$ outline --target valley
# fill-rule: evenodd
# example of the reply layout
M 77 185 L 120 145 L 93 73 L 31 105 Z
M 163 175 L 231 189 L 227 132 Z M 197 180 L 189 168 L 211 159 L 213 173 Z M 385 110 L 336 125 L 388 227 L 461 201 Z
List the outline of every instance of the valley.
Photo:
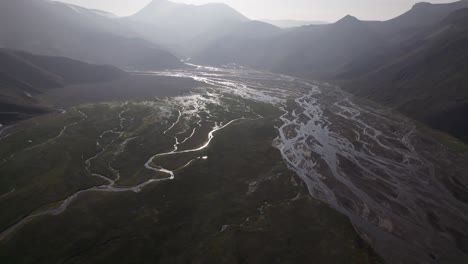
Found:
M 0 264 L 86 263 L 231 264 L 337 264 L 468 264 L 468 73 L 468 0 L 447 2 L 383 1 L 308 1 L 220 1 L 203 3 L 193 0 L 103 1 L 55 0 L 0 0 L 0 212 Z
M 141 100 L 84 104 L 71 107 L 59 113 L 27 120 L 36 125 L 27 130 L 20 129 L 30 123 L 21 123 L 7 131 L 2 143 L 2 193 L 0 207 L 9 213 L 1 216 L 0 257 L 4 260 L 17 263 L 81 262 L 98 263 L 103 259 L 122 262 L 133 259 L 171 264 L 174 252 L 181 257 L 177 262 L 196 259 L 201 262 L 230 262 L 245 259 L 252 263 L 266 253 L 272 259 L 293 259 L 305 263 L 311 259 L 352 260 L 353 263 L 377 263 L 381 260 L 356 234 L 346 218 L 309 196 L 304 185 L 283 163 L 280 153 L 271 143 L 277 134 L 273 126 L 282 112 L 270 102 L 283 102 L 282 98 L 274 97 L 280 90 L 265 95 L 263 90 L 246 87 L 240 95 L 220 85 L 200 83 L 183 95 Z M 316 223 L 305 230 L 312 240 L 301 238 L 302 231 L 295 227 L 306 221 Z M 321 249 L 319 241 L 323 241 L 325 246 L 335 244 L 337 249 L 331 252 Z M 138 74 L 185 75 L 189 72 L 136 73 Z M 208 255 L 197 253 L 201 247 L 214 252 Z M 53 160 L 56 165 L 54 171 L 49 171 L 48 164 Z M 213 82 L 230 82 L 222 77 Z M 285 236 L 296 242 L 287 244 Z M 258 245 L 244 244 L 253 240 Z M 26 251 L 28 254 L 18 254 L 17 250 Z M 308 255 L 312 247 L 316 254 Z M 268 247 L 260 247 L 268 241 Z M 200 228 L 193 229 L 195 222 Z M 126 254 L 116 254 L 116 250 Z
M 347 241 L 336 253 L 338 257 L 360 256 L 356 263 L 377 263 L 379 259 L 363 247 L 352 249 L 358 239 L 341 215 L 334 216 L 328 206 L 349 217 L 355 229 L 386 261 L 416 263 L 422 259 L 430 263 L 452 263 L 466 258 L 467 217 L 466 199 L 468 192 L 455 183 L 468 181 L 464 173 L 466 152 L 459 152 L 441 143 L 431 131 L 384 107 L 356 98 L 328 84 L 234 66 L 219 68 L 190 65 L 192 69 L 151 72 L 132 72 L 133 76 L 156 76 L 160 78 L 193 79 L 197 84 L 182 94 L 148 100 L 112 101 L 71 106 L 63 112 L 27 120 L 35 125 L 33 129 L 21 130 L 22 123 L 2 133 L 0 170 L 3 174 L 0 206 L 10 213 L 1 216 L 0 255 L 17 263 L 56 261 L 68 258 L 92 263 L 122 247 L 132 240 L 169 247 L 174 239 L 173 250 L 194 259 L 192 247 L 205 247 L 228 233 L 243 231 L 246 239 L 266 239 L 257 232 L 275 233 L 270 225 L 276 221 L 304 221 L 272 212 L 307 206 L 317 215 L 326 214 L 326 222 L 317 219 L 318 230 L 310 230 L 310 236 L 328 229 L 345 228 Z M 166 237 L 161 240 L 135 234 L 141 232 L 137 225 L 147 226 L 143 230 L 159 233 L 173 225 L 165 221 L 181 222 L 190 211 L 190 221 L 198 221 L 207 233 L 196 235 L 204 238 L 183 251 L 179 239 Z M 55 237 L 49 242 L 64 244 L 53 253 L 38 243 L 49 236 Z M 85 241 L 101 244 L 99 254 L 95 254 L 79 245 Z M 217 206 L 205 216 L 192 215 L 203 208 L 197 201 Z M 124 227 L 120 223 L 132 215 L 139 211 L 135 224 Z M 19 246 L 32 259 L 21 259 L 14 249 Z M 163 260 L 164 252 L 149 254 L 153 260 Z M 321 238 L 328 243 L 336 243 L 337 236 Z M 255 255 L 249 248 L 244 257 L 252 261 Z M 47 166 L 54 159 L 57 165 L 52 172 Z M 149 249 L 138 243 L 135 253 Z M 82 218 L 102 224 L 81 223 Z M 214 229 L 223 231 L 211 239 Z M 111 242 L 104 242 L 100 234 L 104 234 Z M 63 234 L 64 226 L 74 226 Z M 221 243 L 221 251 L 231 247 Z M 219 253 L 209 257 L 228 257 Z M 148 221 L 153 221 L 157 226 L 149 227 Z M 243 143 L 220 143 L 226 140 Z M 323 202 L 311 202 L 312 197 Z M 242 238 L 235 236 L 230 243 Z M 304 255 L 298 263 L 306 262 Z

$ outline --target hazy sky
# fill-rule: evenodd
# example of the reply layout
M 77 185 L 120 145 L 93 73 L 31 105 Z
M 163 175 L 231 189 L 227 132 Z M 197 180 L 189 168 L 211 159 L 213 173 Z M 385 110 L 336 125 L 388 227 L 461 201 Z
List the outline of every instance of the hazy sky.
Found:
M 394 17 L 410 9 L 412 5 L 423 0 L 316 0 L 211 0 L 172 0 L 175 2 L 180 2 L 194 4 L 200 4 L 218 2 L 222 2 L 227 4 L 253 19 L 261 19 L 265 18 L 276 19 L 290 19 L 311 20 L 334 21 L 348 14 L 353 15 L 361 19 L 372 20 L 382 20 Z M 60 0 L 60 1 L 97 9 L 105 10 L 122 16 L 129 15 L 134 13 L 152 0 Z M 454 2 L 454 0 L 431 0 L 427 2 L 440 3 Z

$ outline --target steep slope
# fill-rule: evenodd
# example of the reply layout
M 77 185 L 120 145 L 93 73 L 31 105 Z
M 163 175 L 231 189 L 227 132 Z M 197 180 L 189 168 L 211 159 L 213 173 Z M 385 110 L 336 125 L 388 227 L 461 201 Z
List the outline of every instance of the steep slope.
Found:
M 191 40 L 203 37 L 219 36 L 219 34 L 223 34 L 232 27 L 249 20 L 247 18 L 235 10 L 224 4 L 186 5 L 188 4 L 175 3 L 165 0 L 153 0 L 150 4 L 134 15 L 124 19 L 124 22 L 142 35 L 149 39 L 156 41 L 181 52 L 190 51 L 193 44 Z M 204 40 L 198 40 L 200 43 Z
M 348 86 L 349 90 L 359 95 L 381 102 L 398 109 L 437 128 L 447 131 L 458 136 L 468 142 L 468 124 L 465 117 L 468 112 L 468 9 L 461 9 L 453 13 L 445 20 L 415 39 L 411 39 L 411 43 L 419 43 L 415 48 L 399 57 L 387 65 L 369 74 Z
M 0 124 L 6 124 L 10 122 L 29 117 L 28 116 L 48 111 L 35 96 L 48 89 L 58 88 L 68 84 L 88 83 L 106 81 L 112 80 L 123 76 L 124 72 L 109 66 L 105 66 L 93 65 L 61 57 L 52 57 L 40 56 L 22 52 L 0 49 Z
M 46 0 L 6 0 L 0 2 L 0 47 L 17 49 L 39 54 L 53 56 L 64 56 L 92 63 L 109 64 L 121 67 L 161 69 L 159 68 L 173 68 L 181 65 L 179 59 L 167 52 L 162 50 L 153 44 L 139 38 L 137 34 L 125 28 L 117 19 L 111 18 L 104 13 L 75 6 Z
M 420 45 L 419 36 L 432 28 L 443 20 L 453 11 L 468 7 L 468 1 L 464 0 L 456 2 L 443 4 L 420 3 L 413 6 L 411 10 L 393 19 L 386 21 L 363 21 L 369 30 L 373 32 L 386 42 L 386 50 L 377 54 L 365 54 L 355 59 L 347 65 L 344 71 L 335 76 L 338 79 L 342 80 L 358 78 L 367 73 L 383 66 L 389 63 L 395 58 L 402 56 Z
M 387 21 L 381 22 L 368 22 L 369 25 L 375 32 L 388 37 L 388 40 L 396 43 L 400 43 L 411 38 L 423 28 L 431 27 L 439 23 L 448 16 L 448 15 L 457 10 L 468 7 L 468 0 L 461 0 L 453 3 L 435 4 L 424 2 L 416 4 L 407 12 L 397 17 Z

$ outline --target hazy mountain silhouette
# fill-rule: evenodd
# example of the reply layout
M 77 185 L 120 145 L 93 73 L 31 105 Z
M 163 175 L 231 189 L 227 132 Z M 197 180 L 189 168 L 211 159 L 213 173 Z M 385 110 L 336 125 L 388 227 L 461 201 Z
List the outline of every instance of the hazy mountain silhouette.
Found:
M 168 47 L 180 52 L 184 52 L 192 50 L 194 43 L 192 42 L 195 38 L 197 42 L 204 43 L 204 38 L 212 39 L 212 35 L 220 36 L 232 27 L 249 20 L 249 19 L 237 11 L 224 4 L 188 5 L 187 4 L 175 3 L 165 0 L 153 0 L 150 4 L 134 15 L 124 19 L 125 23 L 150 40 L 163 44 Z
M 267 44 L 268 39 L 275 39 L 278 35 L 283 33 L 281 29 L 272 25 L 258 21 L 246 22 L 230 30 L 230 32 L 218 38 L 207 46 L 194 56 L 193 61 L 197 63 L 204 63 L 218 65 L 234 63 L 260 68 L 264 68 L 272 62 L 271 51 L 274 47 Z
M 190 27 L 197 27 L 199 31 L 214 26 L 217 22 L 233 20 L 234 21 L 246 21 L 249 19 L 240 13 L 227 5 L 220 3 L 216 3 L 201 5 L 191 5 L 179 3 L 175 3 L 167 0 L 154 0 L 148 4 L 148 5 L 131 17 L 132 19 L 152 24 L 167 23 L 167 27 L 178 26 L 185 28 Z
M 378 56 L 378 54 L 385 53 L 386 48 L 386 42 L 383 38 L 369 29 L 366 24 L 354 17 L 348 15 L 335 23 L 326 25 L 303 27 L 285 35 L 287 46 L 291 48 L 292 52 L 283 57 L 280 63 L 274 65 L 272 69 L 275 71 L 304 76 L 309 77 L 331 79 L 337 74 L 347 70 L 346 66 L 354 61 L 366 56 Z
M 318 78 L 354 78 L 382 65 L 395 56 L 395 53 L 406 52 L 405 42 L 424 31 L 427 27 L 431 27 L 446 17 L 453 11 L 468 6 L 467 0 L 446 4 L 435 4 L 423 3 L 417 4 L 409 11 L 402 15 L 390 20 L 382 22 L 376 21 L 361 21 L 349 15 L 334 24 L 305 26 L 284 32 L 274 38 L 268 36 L 262 40 L 257 38 L 253 40 L 249 39 L 237 40 L 245 45 L 223 45 L 225 36 L 229 33 L 215 40 L 194 56 L 199 63 L 222 64 L 233 62 L 244 64 L 270 70 Z M 242 56 L 246 54 L 256 53 L 263 54 L 255 57 L 262 58 L 268 58 L 261 61 L 256 61 L 250 56 Z
M 278 72 L 305 76 L 327 78 L 335 76 L 337 72 L 341 72 L 346 65 L 352 62 L 355 58 L 369 54 L 380 53 L 385 47 L 385 43 L 381 40 L 379 35 L 370 30 L 365 24 L 354 17 L 348 16 L 333 24 L 306 26 L 287 31 L 274 32 L 278 34 L 263 34 L 266 24 L 262 27 L 245 27 L 245 31 L 256 32 L 257 38 L 243 37 L 237 37 L 236 43 L 226 43 L 226 36 L 214 42 L 193 58 L 197 62 L 221 65 L 232 62 Z M 240 35 L 237 33 L 232 33 L 227 35 Z
M 28 53 L 10 50 L 0 49 L 0 123 L 4 124 L 13 121 L 27 117 L 30 115 L 44 112 L 46 109 L 35 96 L 49 89 L 58 88 L 68 84 L 89 83 L 113 80 L 126 74 L 117 68 L 107 66 L 93 65 L 61 57 L 52 57 L 35 55 Z
M 109 14 L 62 3 L 44 0 L 6 0 L 0 2 L 0 47 L 18 49 L 38 54 L 57 56 L 64 56 L 93 63 L 108 64 L 124 67 L 160 69 L 177 67 L 181 65 L 179 60 L 174 56 L 153 44 L 138 37 L 138 35 L 125 27 L 117 19 L 111 18 Z

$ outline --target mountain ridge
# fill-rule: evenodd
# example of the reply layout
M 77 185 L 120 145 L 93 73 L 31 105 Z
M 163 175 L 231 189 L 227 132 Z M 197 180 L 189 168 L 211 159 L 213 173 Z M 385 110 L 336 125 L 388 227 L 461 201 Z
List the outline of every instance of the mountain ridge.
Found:
M 66 85 L 99 82 L 104 82 L 120 78 L 126 74 L 124 72 L 114 67 L 102 65 L 94 65 L 62 57 L 55 57 L 36 55 L 27 52 L 4 49 L 0 49 L 0 124 L 6 124 L 49 111 L 48 107 L 36 96 L 51 89 L 56 89 Z
M 154 69 L 173 68 L 182 66 L 178 58 L 163 50 L 157 45 L 144 40 L 136 33 L 124 26 L 117 20 L 103 16 L 85 8 L 52 1 L 40 0 L 10 0 L 0 2 L 0 47 L 27 51 L 32 53 L 53 56 L 62 56 L 97 64 L 108 64 L 124 68 L 149 68 Z

